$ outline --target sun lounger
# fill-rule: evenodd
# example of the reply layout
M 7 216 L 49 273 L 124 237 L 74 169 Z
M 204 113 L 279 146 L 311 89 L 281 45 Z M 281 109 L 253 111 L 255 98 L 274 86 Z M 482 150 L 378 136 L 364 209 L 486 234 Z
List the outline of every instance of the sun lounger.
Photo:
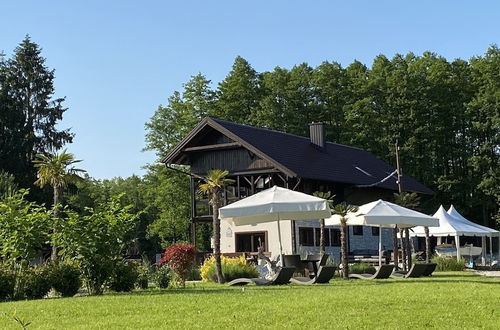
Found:
M 317 276 L 311 279 L 308 277 L 298 277 L 292 278 L 289 280 L 293 283 L 303 285 L 308 285 L 324 283 L 328 283 L 333 277 L 336 270 L 336 266 L 320 266 Z
M 437 264 L 435 263 L 427 263 L 429 264 L 424 264 L 427 266 L 425 270 L 423 271 L 422 276 L 431 276 L 432 274 L 435 270 L 437 266 Z
M 279 285 L 288 284 L 295 271 L 295 267 L 282 267 L 274 277 L 270 280 L 259 278 L 242 278 L 236 279 L 228 283 L 229 286 L 240 286 L 249 284 L 264 285 Z
M 428 267 L 427 268 L 427 264 L 415 263 L 414 263 L 408 272 L 399 271 L 395 271 L 389 276 L 392 278 L 414 278 L 418 277 L 423 276 L 424 271 L 426 271 Z
M 358 279 L 372 280 L 373 279 L 385 279 L 389 278 L 393 271 L 394 267 L 394 265 L 381 265 L 375 274 L 349 274 L 349 278 Z

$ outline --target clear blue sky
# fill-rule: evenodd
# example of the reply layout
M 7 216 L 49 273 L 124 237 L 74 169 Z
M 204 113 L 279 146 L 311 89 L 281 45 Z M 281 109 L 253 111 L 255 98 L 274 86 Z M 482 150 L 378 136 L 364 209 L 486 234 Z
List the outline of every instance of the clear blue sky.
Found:
M 384 54 L 390 57 L 397 53 L 433 51 L 449 59 L 470 57 L 483 54 L 490 44 L 500 43 L 500 3 L 496 1 L 318 1 L 52 1 L 19 1 L 3 1 L 0 10 L 0 50 L 9 55 L 27 33 L 42 47 L 49 67 L 56 69 L 56 96 L 66 96 L 69 109 L 61 125 L 72 129 L 76 136 L 74 143 L 68 146 L 68 150 L 84 161 L 82 165 L 96 179 L 144 173 L 141 166 L 154 161 L 154 153 L 144 153 L 144 126 L 159 104 L 165 104 L 168 97 L 193 75 L 202 72 L 215 84 L 224 78 L 237 55 L 245 57 L 257 71 L 271 70 L 276 66 L 289 67 L 305 61 L 314 66 L 325 60 L 336 61 L 346 65 L 357 59 L 369 65 L 376 55 Z

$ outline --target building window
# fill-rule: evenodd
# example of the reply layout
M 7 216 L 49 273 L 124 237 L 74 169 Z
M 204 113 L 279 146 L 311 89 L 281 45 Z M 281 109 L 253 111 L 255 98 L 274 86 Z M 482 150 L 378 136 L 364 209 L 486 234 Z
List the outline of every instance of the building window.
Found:
M 380 234 L 380 228 L 378 227 L 372 227 L 372 236 L 379 236 Z
M 358 235 L 362 236 L 363 234 L 363 226 L 353 226 L 353 235 Z
M 314 228 L 303 227 L 299 227 L 299 245 L 306 246 L 314 246 Z
M 341 234 L 340 229 L 332 229 L 330 230 L 331 234 L 331 246 L 340 246 L 341 244 L 341 237 L 340 239 Z
M 236 252 L 258 252 L 258 247 L 261 246 L 264 248 L 264 251 L 267 251 L 266 240 L 266 232 L 253 232 L 249 233 L 235 233 L 236 247 Z

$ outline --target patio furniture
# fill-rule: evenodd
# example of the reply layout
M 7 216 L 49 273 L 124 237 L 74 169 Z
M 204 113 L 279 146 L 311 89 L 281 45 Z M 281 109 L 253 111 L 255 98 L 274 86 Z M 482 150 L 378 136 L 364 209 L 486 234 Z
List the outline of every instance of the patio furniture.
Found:
M 423 271 L 422 276 L 427 277 L 427 276 L 431 276 L 432 274 L 435 270 L 437 266 L 437 264 L 435 263 L 427 263 L 429 264 L 424 264 L 426 265 L 426 269 Z
M 315 277 L 318 272 L 318 269 L 322 266 L 326 265 L 329 255 L 325 253 L 326 254 L 320 255 L 322 254 L 313 254 L 307 255 L 306 259 L 301 261 L 304 264 L 305 268 L 308 272 L 309 277 L 311 278 Z
M 427 270 L 427 264 L 418 263 L 414 263 L 408 272 L 399 271 L 395 271 L 389 276 L 392 278 L 414 278 L 419 277 L 423 275 L 423 272 Z
M 293 275 L 295 271 L 295 267 L 282 267 L 270 280 L 266 279 L 258 278 L 242 278 L 236 279 L 228 283 L 229 286 L 240 286 L 249 284 L 262 285 L 282 285 L 290 283 L 290 280 Z
M 320 266 L 316 276 L 312 279 L 308 277 L 295 277 L 290 279 L 291 282 L 297 284 L 302 285 L 306 285 L 319 284 L 328 283 L 332 279 L 334 275 L 336 270 L 336 266 Z
M 305 274 L 305 267 L 298 254 L 293 254 L 295 255 L 285 255 L 283 256 L 284 266 L 289 267 L 293 267 L 295 268 L 295 272 L 300 274 L 304 276 Z
M 381 265 L 378 269 L 375 274 L 349 274 L 349 278 L 358 279 L 370 280 L 375 279 L 385 279 L 389 278 L 392 273 L 394 269 L 394 265 Z

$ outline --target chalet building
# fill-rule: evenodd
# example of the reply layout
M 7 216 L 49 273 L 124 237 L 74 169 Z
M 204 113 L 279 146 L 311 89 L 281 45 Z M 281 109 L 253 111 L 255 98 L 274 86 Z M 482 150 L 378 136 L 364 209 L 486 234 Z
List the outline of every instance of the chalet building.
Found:
M 353 205 L 359 205 L 378 199 L 390 199 L 398 189 L 396 181 L 395 168 L 385 163 L 369 152 L 357 148 L 325 141 L 325 130 L 322 123 L 310 123 L 310 138 L 235 123 L 206 117 L 163 160 L 167 166 L 174 164 L 190 166 L 191 176 L 191 200 L 192 208 L 191 227 L 194 234 L 197 223 L 213 221 L 207 197 L 198 194 L 198 185 L 203 182 L 196 176 L 205 176 L 210 169 L 229 170 L 229 178 L 234 179 L 235 184 L 225 188 L 224 195 L 224 204 L 230 203 L 276 185 L 310 194 L 316 191 L 330 191 L 334 196 L 335 202 L 345 201 Z M 275 223 L 267 223 L 251 226 L 233 226 L 222 220 L 221 227 L 221 252 L 256 252 L 259 245 L 274 255 L 278 253 L 277 227 Z M 319 250 L 319 221 L 291 221 L 281 221 L 283 252 L 289 254 L 312 252 Z M 377 250 L 378 244 L 379 228 L 356 226 L 349 228 L 349 250 L 370 249 Z M 332 227 L 326 231 L 327 251 L 337 260 L 340 253 L 340 228 Z M 404 190 L 421 194 L 433 194 L 431 190 L 408 176 L 403 176 L 402 183 Z M 390 231 L 383 231 L 383 244 L 386 249 L 393 249 Z

